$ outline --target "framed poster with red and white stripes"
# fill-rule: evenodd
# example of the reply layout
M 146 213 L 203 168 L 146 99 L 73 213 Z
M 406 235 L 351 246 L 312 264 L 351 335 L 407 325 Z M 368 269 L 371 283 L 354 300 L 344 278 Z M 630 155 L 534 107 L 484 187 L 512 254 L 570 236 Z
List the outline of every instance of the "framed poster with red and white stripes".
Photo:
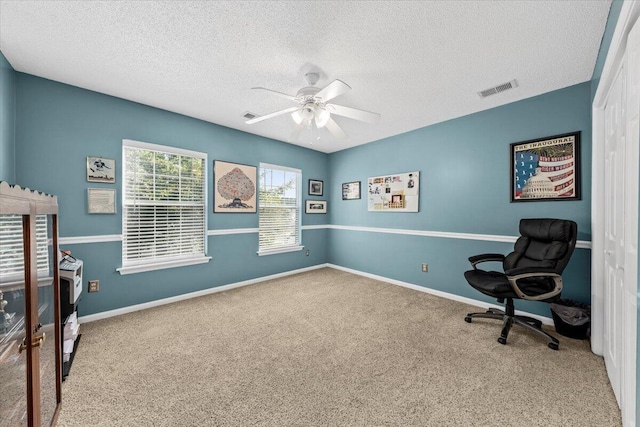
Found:
M 580 183 L 580 131 L 570 133 L 510 144 L 511 179 L 510 202 L 535 201 L 581 200 Z

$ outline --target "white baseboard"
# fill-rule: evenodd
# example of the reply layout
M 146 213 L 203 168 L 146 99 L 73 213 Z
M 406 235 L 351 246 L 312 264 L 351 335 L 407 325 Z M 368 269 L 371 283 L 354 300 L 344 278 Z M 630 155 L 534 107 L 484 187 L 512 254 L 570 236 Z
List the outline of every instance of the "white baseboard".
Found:
M 79 323 L 86 323 L 104 319 L 163 305 L 211 294 L 225 291 L 240 287 L 251 285 L 270 280 L 314 270 L 327 267 L 329 264 L 319 264 L 314 266 L 293 270 L 285 272 L 234 283 L 171 297 L 116 309 L 79 317 Z
M 389 278 L 344 267 L 333 264 L 328 264 L 325 266 L 332 268 L 369 278 L 376 280 L 422 292 L 431 294 L 440 297 L 456 301 L 486 309 L 493 308 L 504 309 L 504 307 L 496 304 L 493 304 L 441 291 Z M 546 325 L 554 325 L 552 318 L 517 310 L 516 309 L 516 314 L 531 317 L 539 320 Z

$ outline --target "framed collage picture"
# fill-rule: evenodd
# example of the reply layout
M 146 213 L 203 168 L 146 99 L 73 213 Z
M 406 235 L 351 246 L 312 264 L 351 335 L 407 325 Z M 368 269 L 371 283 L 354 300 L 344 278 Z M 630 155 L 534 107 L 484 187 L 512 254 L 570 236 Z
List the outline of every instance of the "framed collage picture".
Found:
M 368 211 L 389 212 L 419 212 L 419 195 L 420 171 L 401 173 L 372 177 L 368 178 Z

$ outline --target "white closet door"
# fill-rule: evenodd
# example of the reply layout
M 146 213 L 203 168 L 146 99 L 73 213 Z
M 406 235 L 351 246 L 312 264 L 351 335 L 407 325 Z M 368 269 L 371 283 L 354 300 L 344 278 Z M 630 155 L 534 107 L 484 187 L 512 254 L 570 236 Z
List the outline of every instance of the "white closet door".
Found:
M 605 307 L 604 330 L 604 359 L 611 384 L 618 403 L 620 405 L 621 368 L 623 325 L 621 321 L 624 280 L 625 244 L 624 216 L 625 198 L 624 194 L 625 180 L 625 101 L 624 96 L 626 75 L 622 67 L 618 73 L 607 99 L 605 110 L 605 255 L 605 282 L 604 303 Z
M 622 301 L 622 319 L 623 331 L 621 389 L 621 405 L 625 427 L 636 426 L 635 418 L 636 412 L 636 389 L 637 315 L 638 249 L 638 191 L 640 155 L 639 151 L 640 141 L 640 25 L 637 21 L 628 36 L 625 58 L 626 78 L 626 128 L 625 132 L 627 152 L 626 160 L 625 213 L 626 230 L 625 249 L 625 276 Z

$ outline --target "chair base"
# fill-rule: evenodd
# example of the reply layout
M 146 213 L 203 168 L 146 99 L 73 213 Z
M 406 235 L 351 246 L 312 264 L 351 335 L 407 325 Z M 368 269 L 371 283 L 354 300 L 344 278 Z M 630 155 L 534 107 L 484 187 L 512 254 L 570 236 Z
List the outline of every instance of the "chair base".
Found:
M 505 311 L 499 309 L 491 308 L 485 312 L 479 313 L 469 313 L 465 318 L 466 323 L 471 323 L 473 318 L 485 318 L 503 320 L 503 327 L 498 342 L 504 345 L 506 344 L 508 335 L 513 325 L 516 324 L 524 327 L 542 336 L 548 340 L 548 347 L 554 350 L 559 350 L 559 340 L 542 330 L 542 321 L 526 316 L 516 315 L 512 298 L 506 298 Z

